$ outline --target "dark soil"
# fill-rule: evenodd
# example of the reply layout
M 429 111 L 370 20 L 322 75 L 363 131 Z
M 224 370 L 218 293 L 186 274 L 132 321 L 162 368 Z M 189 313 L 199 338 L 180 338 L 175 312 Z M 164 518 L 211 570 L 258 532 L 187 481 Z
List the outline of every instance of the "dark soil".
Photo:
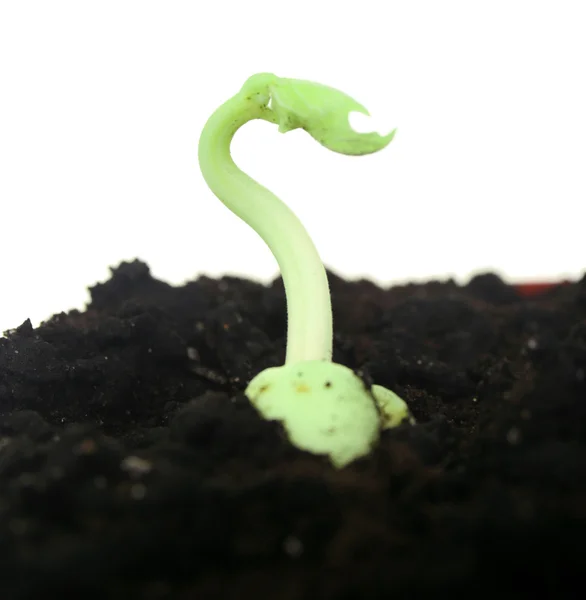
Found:
M 373 455 L 337 472 L 326 460 L 292 448 L 277 424 L 261 421 L 242 393 L 247 381 L 262 369 L 284 359 L 285 301 L 281 280 L 268 287 L 238 278 L 201 278 L 177 288 L 152 278 L 146 265 L 137 261 L 114 268 L 110 281 L 93 287 L 86 312 L 61 313 L 34 330 L 28 320 L 0 341 L 0 599 L 252 599 L 259 600 L 410 598 L 585 598 L 586 482 L 586 279 L 525 299 L 494 275 L 479 276 L 463 288 L 450 281 L 381 289 L 368 281 L 348 282 L 330 274 L 335 320 L 335 360 L 398 392 L 409 404 L 418 424 L 385 432 Z

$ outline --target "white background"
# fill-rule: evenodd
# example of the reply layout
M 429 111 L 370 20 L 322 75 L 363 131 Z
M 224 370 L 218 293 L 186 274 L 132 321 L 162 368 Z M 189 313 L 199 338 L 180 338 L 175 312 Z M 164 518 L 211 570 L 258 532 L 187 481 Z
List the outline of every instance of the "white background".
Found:
M 0 0 L 0 330 L 16 326 L 29 316 L 35 324 L 55 312 L 85 305 L 88 285 L 108 277 L 108 266 L 140 256 L 156 276 L 176 284 L 201 274 L 241 274 L 267 281 L 276 275 L 276 263 L 262 241 L 219 202 L 206 187 L 197 166 L 197 140 L 204 123 L 216 107 L 235 93 L 249 75 L 261 71 L 317 81 L 342 89 L 370 108 L 376 130 L 399 129 L 390 147 L 378 154 L 354 159 L 328 152 L 301 130 L 282 135 L 270 123 L 253 122 L 238 133 L 233 146 L 236 163 L 286 201 L 306 225 L 328 267 L 347 277 L 366 275 L 384 283 L 452 276 L 464 282 L 472 273 L 492 269 L 511 281 L 581 276 L 584 263 L 586 132 L 586 23 L 582 2 L 498 1 L 264 1 Z

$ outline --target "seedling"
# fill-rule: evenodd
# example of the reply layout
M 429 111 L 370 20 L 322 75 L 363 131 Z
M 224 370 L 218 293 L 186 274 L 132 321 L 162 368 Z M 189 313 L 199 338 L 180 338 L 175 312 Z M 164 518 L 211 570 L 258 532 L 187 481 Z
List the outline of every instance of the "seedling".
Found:
M 377 133 L 357 133 L 349 126 L 349 112 L 369 113 L 363 106 L 342 92 L 320 84 L 301 80 L 280 78 L 270 73 L 260 73 L 249 78 L 238 93 L 217 109 L 208 120 L 201 134 L 198 152 L 201 171 L 210 189 L 228 208 L 256 231 L 266 243 L 278 262 L 285 288 L 288 314 L 286 358 L 284 366 L 268 368 L 253 378 L 244 392 L 263 418 L 282 422 L 292 444 L 311 453 L 328 455 L 333 465 L 339 468 L 369 453 L 378 438 L 381 429 L 393 427 L 411 418 L 406 404 L 392 391 L 377 385 L 367 388 L 362 380 L 348 367 L 332 362 L 333 338 L 332 308 L 326 272 L 314 244 L 298 218 L 281 200 L 238 168 L 231 158 L 230 147 L 233 136 L 240 127 L 252 119 L 261 119 L 276 124 L 282 133 L 301 127 L 329 150 L 348 155 L 365 155 L 381 150 L 394 138 L 395 130 L 383 137 Z

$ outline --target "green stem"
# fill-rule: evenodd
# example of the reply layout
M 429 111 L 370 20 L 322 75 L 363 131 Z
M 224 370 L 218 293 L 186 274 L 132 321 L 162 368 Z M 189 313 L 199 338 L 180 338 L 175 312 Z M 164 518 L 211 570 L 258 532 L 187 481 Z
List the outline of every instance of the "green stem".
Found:
M 276 259 L 283 278 L 287 304 L 287 339 L 286 364 L 307 360 L 331 360 L 333 332 L 331 301 L 326 273 L 316 248 L 304 227 L 292 211 L 277 197 L 238 168 L 232 159 L 230 151 L 231 142 L 237 130 L 251 119 L 261 119 L 276 123 L 276 118 L 268 107 L 269 98 L 268 87 L 260 90 L 241 92 L 218 108 L 206 123 L 200 138 L 198 152 L 199 162 L 205 181 L 216 196 L 234 213 L 255 230 L 266 243 Z

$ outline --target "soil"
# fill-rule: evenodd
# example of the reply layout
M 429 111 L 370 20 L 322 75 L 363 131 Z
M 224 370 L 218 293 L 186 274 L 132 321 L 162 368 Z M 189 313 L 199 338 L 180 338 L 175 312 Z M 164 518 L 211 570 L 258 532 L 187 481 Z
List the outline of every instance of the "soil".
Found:
M 292 448 L 278 424 L 261 420 L 242 393 L 248 380 L 265 367 L 283 363 L 286 308 L 281 279 L 266 287 L 244 279 L 201 277 L 178 288 L 154 279 L 143 262 L 120 263 L 107 282 L 93 286 L 87 310 L 58 314 L 34 330 L 28 320 L 0 340 L 0 599 L 214 599 L 321 600 L 391 598 L 584 598 L 586 519 L 586 278 L 527 298 L 492 274 L 478 276 L 462 287 L 451 281 L 382 289 L 368 281 L 349 282 L 329 273 L 335 317 L 335 360 L 403 396 L 418 422 L 385 432 L 372 455 L 337 471 L 325 459 Z

